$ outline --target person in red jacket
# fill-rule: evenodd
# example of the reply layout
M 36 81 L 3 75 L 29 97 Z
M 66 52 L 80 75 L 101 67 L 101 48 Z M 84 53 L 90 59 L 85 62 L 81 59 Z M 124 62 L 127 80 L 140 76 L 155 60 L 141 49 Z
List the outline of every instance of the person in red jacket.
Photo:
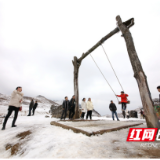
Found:
M 122 113 L 125 119 L 125 112 L 127 107 L 126 103 L 129 102 L 127 100 L 128 94 L 125 94 L 124 91 L 121 91 L 121 95 L 116 95 L 117 97 L 121 97 L 122 111 Z

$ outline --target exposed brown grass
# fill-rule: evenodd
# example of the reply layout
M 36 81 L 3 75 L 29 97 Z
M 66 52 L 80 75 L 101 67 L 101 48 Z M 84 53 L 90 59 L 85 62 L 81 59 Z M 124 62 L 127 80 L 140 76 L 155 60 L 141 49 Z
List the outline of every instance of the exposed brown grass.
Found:
M 22 132 L 15 136 L 21 139 L 25 139 L 24 138 L 32 133 L 29 129 L 28 131 Z

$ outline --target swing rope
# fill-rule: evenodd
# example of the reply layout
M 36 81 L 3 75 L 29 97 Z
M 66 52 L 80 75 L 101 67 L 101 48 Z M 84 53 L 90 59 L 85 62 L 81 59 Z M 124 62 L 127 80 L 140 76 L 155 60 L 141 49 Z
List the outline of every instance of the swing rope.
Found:
M 114 94 L 117 99 L 118 103 L 119 101 L 117 97 L 116 94 L 111 86 L 107 80 L 99 67 L 94 59 L 90 53 L 90 55 L 91 57 L 94 62 L 102 75 L 106 81 L 107 83 L 110 87 Z
M 101 45 L 103 50 L 108 60 L 108 62 L 109 62 L 112 69 L 121 87 L 122 91 L 124 91 L 123 87 L 122 86 L 116 73 L 111 63 L 105 50 L 102 44 Z

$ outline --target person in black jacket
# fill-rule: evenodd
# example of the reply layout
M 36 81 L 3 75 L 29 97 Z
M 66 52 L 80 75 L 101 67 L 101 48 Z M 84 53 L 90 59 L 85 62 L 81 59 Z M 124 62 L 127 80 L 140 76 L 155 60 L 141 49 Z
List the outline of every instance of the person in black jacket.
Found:
M 33 116 L 36 109 L 38 105 L 37 101 L 36 101 L 33 107 L 33 112 L 32 116 Z
M 117 119 L 117 121 L 119 121 L 118 116 L 116 111 L 117 109 L 116 105 L 114 104 L 112 100 L 111 101 L 111 102 L 109 106 L 109 110 L 110 109 L 112 113 L 112 117 L 114 121 L 114 113 Z
M 75 95 L 73 95 L 71 100 L 70 101 L 69 114 L 69 119 L 73 119 L 73 117 L 75 113 Z
M 159 93 L 160 91 L 160 86 L 157 86 L 157 89 Z M 160 104 L 160 93 L 159 95 L 159 106 Z
M 66 96 L 64 101 L 63 102 L 62 106 L 63 108 L 61 119 L 62 120 L 64 118 L 64 121 L 67 115 L 67 112 L 69 108 L 69 101 L 67 96 Z M 64 117 L 63 116 L 64 114 Z
M 34 103 L 33 99 L 32 99 L 29 106 L 29 112 L 28 116 L 31 116 L 31 112 L 33 108 L 34 104 Z

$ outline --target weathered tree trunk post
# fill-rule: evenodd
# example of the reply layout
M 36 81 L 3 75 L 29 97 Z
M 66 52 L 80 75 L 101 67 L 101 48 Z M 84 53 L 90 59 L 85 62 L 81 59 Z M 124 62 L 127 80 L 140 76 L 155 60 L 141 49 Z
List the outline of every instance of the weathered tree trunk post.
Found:
M 78 118 L 79 118 L 78 109 L 79 111 L 79 91 L 78 80 L 79 72 L 79 68 L 81 64 L 81 60 L 80 63 L 78 60 L 77 62 L 77 57 L 74 57 L 74 60 L 72 61 L 74 68 L 74 91 L 76 104 L 75 109 L 75 114 L 73 118 L 73 119 Z
M 146 119 L 147 127 L 150 128 L 160 128 L 159 122 L 154 110 L 153 101 L 152 102 L 150 91 L 148 85 L 146 76 L 144 72 L 140 61 L 136 52 L 134 44 L 131 33 L 130 32 L 126 25 L 123 24 L 121 19 L 120 16 L 116 16 L 117 24 L 122 33 L 122 35 L 124 38 L 126 43 L 127 49 L 131 63 L 134 72 L 134 76 L 137 81 L 141 98 L 144 109 L 145 115 L 146 115 Z

